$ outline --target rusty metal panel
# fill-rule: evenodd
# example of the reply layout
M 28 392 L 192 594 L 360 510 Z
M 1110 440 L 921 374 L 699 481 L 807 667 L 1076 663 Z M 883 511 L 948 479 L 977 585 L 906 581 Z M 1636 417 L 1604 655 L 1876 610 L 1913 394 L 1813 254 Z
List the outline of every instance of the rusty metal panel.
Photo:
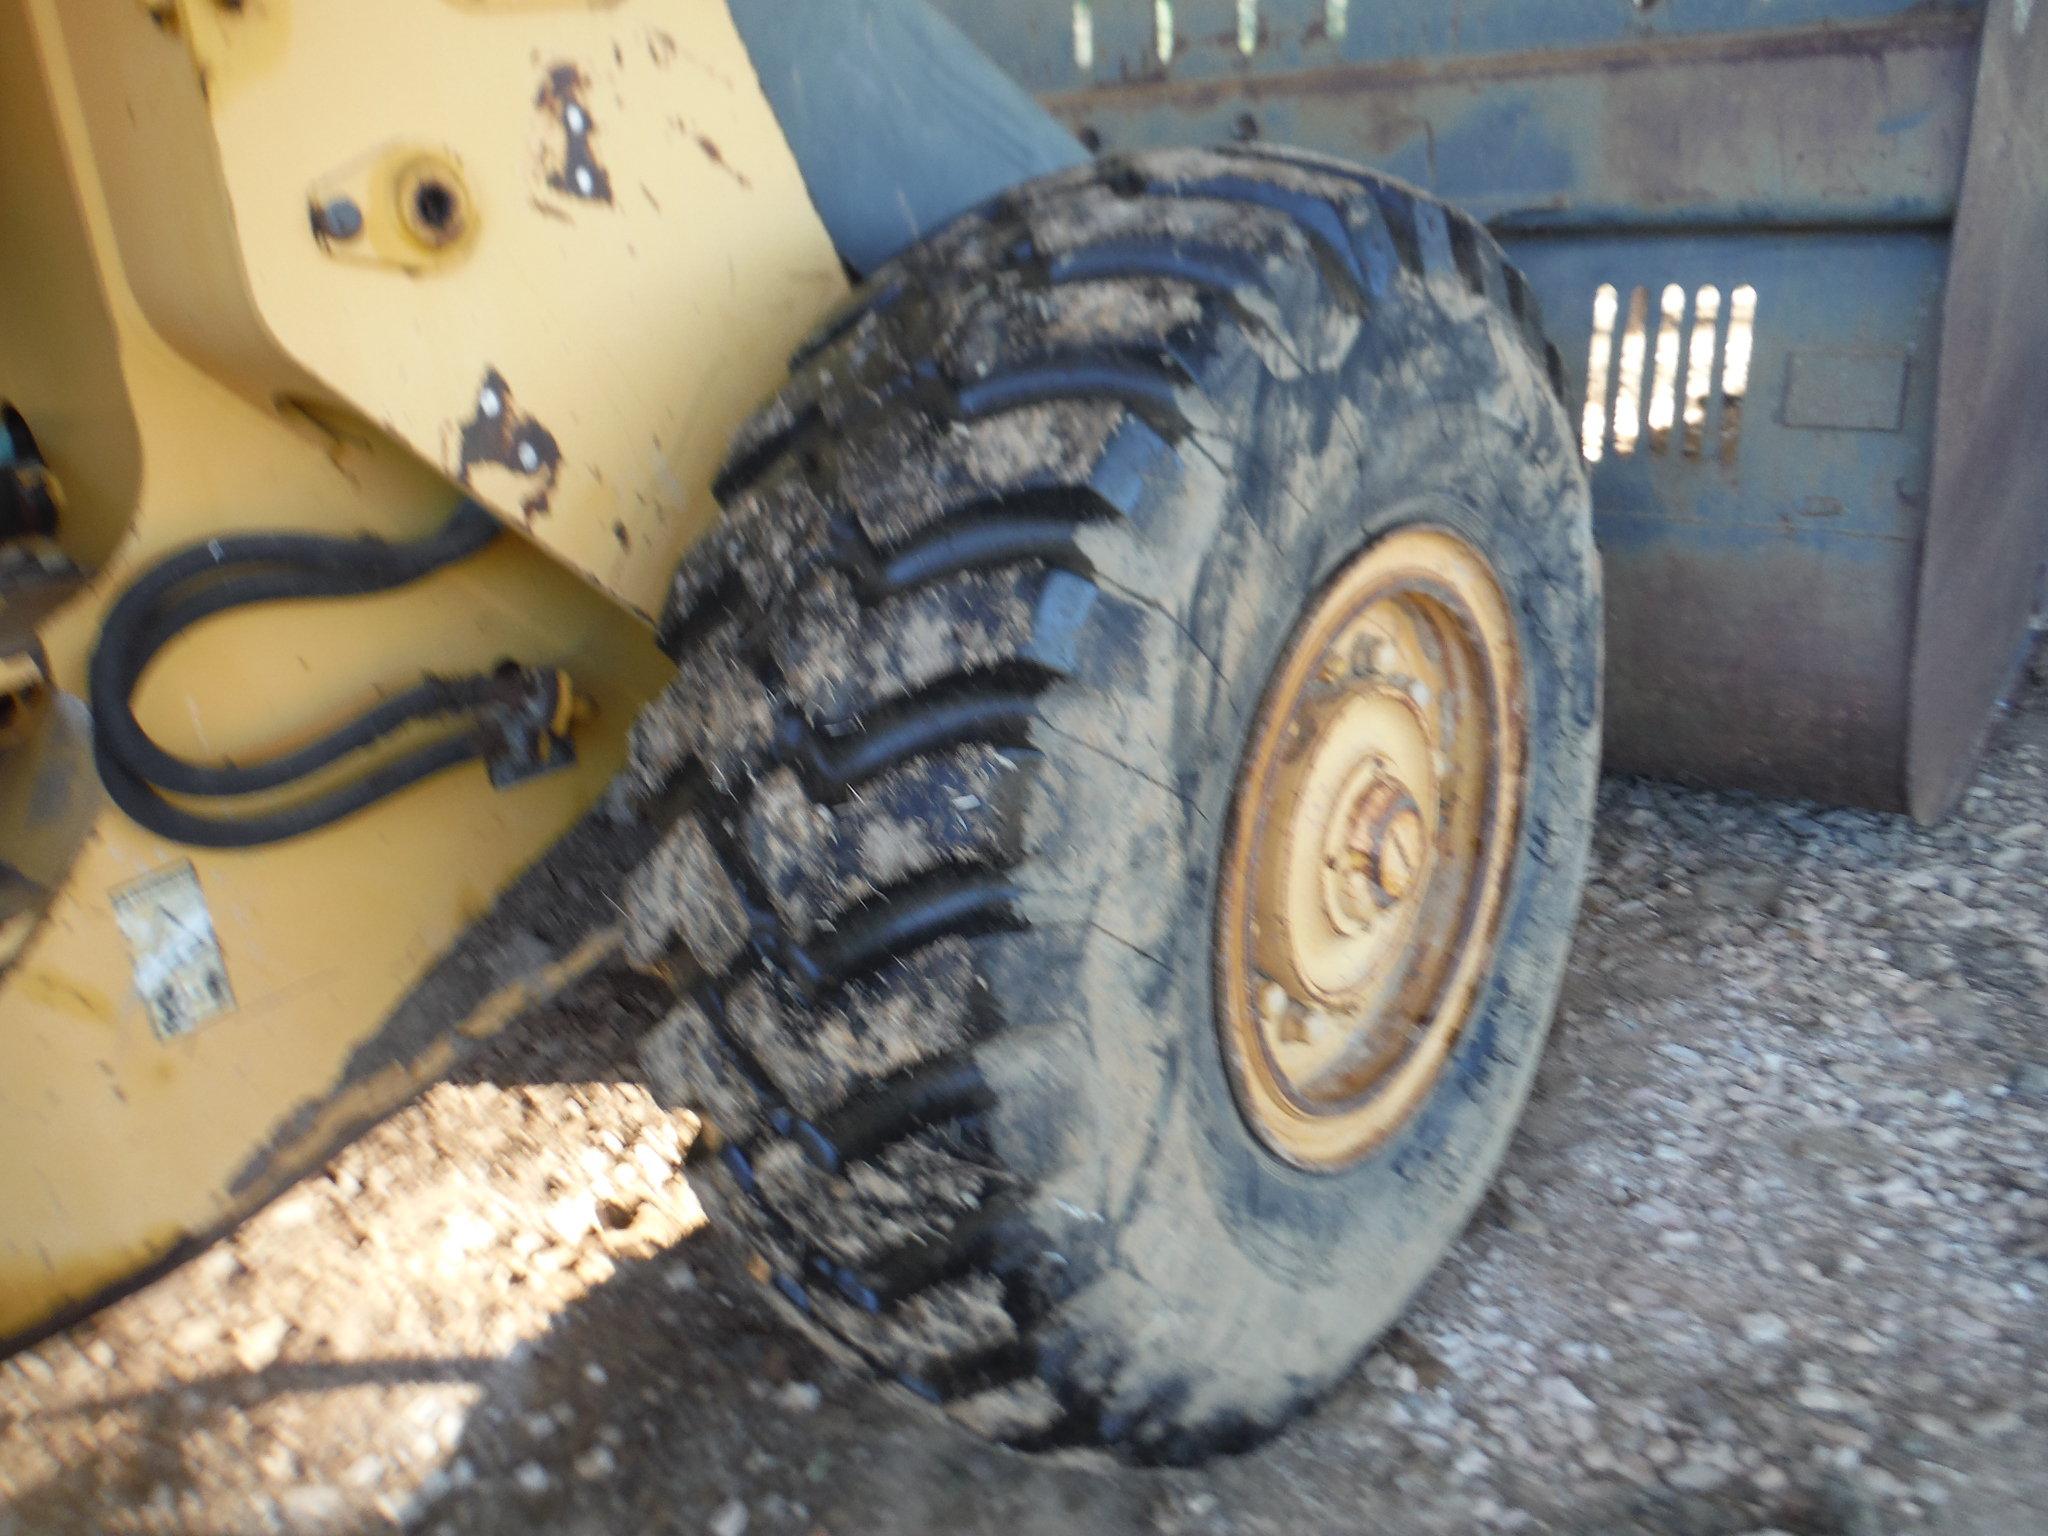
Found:
M 1592 44 L 1576 48 L 1359 63 L 1296 71 L 1251 66 L 1237 78 L 1155 78 L 1054 94 L 1047 104 L 1089 141 L 1107 149 L 1256 138 L 1308 145 L 1385 169 L 1465 207 L 1501 230 L 1662 225 L 1803 226 L 1846 222 L 1904 224 L 1944 221 L 1953 214 L 1967 133 L 1978 18 L 1967 12 L 1919 14 L 1873 24 Z
M 1691 782 L 1812 795 L 1896 808 L 1904 806 L 1904 706 L 1914 572 L 1930 483 L 1934 380 L 1946 243 L 1938 231 L 1513 239 L 1509 250 L 1545 299 L 1547 325 L 1564 358 L 1569 400 L 1582 411 L 1609 602 L 1608 762 L 1613 767 Z M 1805 421 L 1788 394 L 1798 358 L 1823 354 L 1902 359 L 1898 432 L 1849 430 Z M 1624 453 L 1618 440 L 1624 407 L 1623 318 L 1613 326 L 1605 389 L 1586 399 L 1598 293 L 1612 284 L 1624 317 L 1634 288 L 1644 290 L 1645 329 L 1635 375 L 1635 441 Z M 1756 292 L 1743 392 L 1729 396 L 1733 293 L 1744 286 Z M 1699 354 L 1708 364 L 1696 424 L 1685 419 L 1701 290 L 1718 301 Z M 1685 301 L 1673 368 L 1659 369 L 1660 301 L 1674 286 Z
M 1607 760 L 1610 767 L 1686 783 L 1894 808 L 1901 806 L 1900 746 L 1905 726 L 1903 681 L 1909 638 L 1897 620 L 1912 602 L 1913 546 L 1896 540 L 1843 538 L 1805 529 L 1713 524 L 1681 529 L 1663 520 L 1619 513 L 1600 517 L 1608 616 Z
M 1981 746 L 1993 705 L 2007 690 L 2017 667 L 2048 544 L 2048 5 L 2040 0 L 1998 0 L 1987 23 L 1969 161 L 1945 296 L 1934 458 L 1933 500 L 1920 578 L 1911 692 L 1910 792 L 1915 815 L 1932 820 L 1954 803 Z
M 1647 0 L 1459 0 L 1450 4 L 1393 3 L 1389 0 L 1257 0 L 1245 12 L 1232 0 L 1001 0 L 934 0 L 934 5 L 1027 86 L 1041 93 L 1144 80 L 1240 79 L 1249 74 L 1385 60 L 1429 60 L 1576 47 L 1608 42 L 1656 42 L 1764 29 L 1838 26 L 1911 15 L 1938 17 L 1980 11 L 1982 0 L 1690 0 L 1662 4 Z M 1084 14 L 1090 38 L 1086 64 L 1079 62 L 1077 40 Z
M 1911 357 L 1905 351 L 1817 347 L 1797 350 L 1788 359 L 1782 416 L 1786 426 L 1863 431 L 1898 431 L 1902 426 Z
M 2016 416 L 2048 399 L 2048 112 L 2039 0 L 1703 0 L 1646 7 L 1631 0 L 1473 0 L 1428 8 L 1336 0 L 1052 1 L 996 7 L 942 0 L 964 29 L 1030 82 L 1085 141 L 1104 149 L 1257 139 L 1296 143 L 1376 165 L 1485 217 L 1529 276 L 1590 429 L 1588 455 L 1610 604 L 1609 765 L 1702 782 L 1934 813 L 1951 797 L 2010 669 L 2041 567 L 2048 433 L 2011 430 Z M 1608 284 L 1607 353 L 1591 400 L 1596 305 Z M 1758 305 L 1751 325 L 1731 318 L 1740 292 Z M 1744 382 L 1730 392 L 1724 375 L 1739 350 Z

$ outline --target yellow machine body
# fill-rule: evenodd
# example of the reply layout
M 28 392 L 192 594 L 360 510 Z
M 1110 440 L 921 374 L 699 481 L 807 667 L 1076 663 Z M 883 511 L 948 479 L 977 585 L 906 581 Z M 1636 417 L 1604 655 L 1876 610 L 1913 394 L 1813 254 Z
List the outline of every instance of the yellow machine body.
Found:
M 845 276 L 722 0 L 176 0 L 0 0 L 0 392 L 31 424 L 62 499 L 58 541 L 87 579 L 62 608 L 10 639 L 0 610 L 0 1193 L 0 1343 L 33 1337 L 233 1222 L 446 1068 L 462 1036 L 486 1034 L 607 952 L 606 935 L 504 941 L 492 976 L 434 1030 L 394 1028 L 415 990 L 604 791 L 638 705 L 670 675 L 648 627 L 676 558 L 715 516 L 709 484 L 731 430 L 777 381 L 789 348 L 844 291 Z M 108 804 L 93 770 L 81 697 L 100 621 L 137 572 L 181 545 L 261 528 L 420 536 L 467 493 L 518 532 L 398 593 L 342 602 L 274 602 L 220 617 L 175 640 L 143 680 L 136 713 L 166 748 L 197 758 L 258 755 L 313 735 L 422 673 L 486 669 L 504 657 L 561 668 L 597 713 L 575 731 L 575 765 L 502 790 L 468 764 L 316 833 L 250 851 L 204 851 L 160 840 Z

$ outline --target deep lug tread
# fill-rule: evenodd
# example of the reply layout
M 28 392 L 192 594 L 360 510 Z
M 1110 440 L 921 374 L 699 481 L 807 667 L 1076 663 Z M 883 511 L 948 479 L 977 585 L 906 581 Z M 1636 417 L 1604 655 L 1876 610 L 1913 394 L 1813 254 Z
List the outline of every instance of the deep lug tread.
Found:
M 1058 513 L 1044 515 L 1007 511 L 1002 503 L 984 513 L 971 512 L 931 531 L 876 568 L 860 588 L 867 599 L 900 594 L 920 585 L 971 570 L 986 570 L 1014 564 L 1037 563 L 1087 574 L 1075 544 L 1075 517 Z
M 1279 180 L 1263 176 L 1226 171 L 1220 174 L 1197 175 L 1184 180 L 1150 182 L 1147 189 L 1182 197 L 1207 198 L 1270 210 L 1291 219 L 1311 241 L 1338 300 L 1360 311 L 1368 305 L 1368 277 L 1357 258 L 1343 212 L 1341 195 L 1331 196 L 1308 175 Z
M 1121 403 L 1169 435 L 1182 435 L 1191 429 L 1178 395 L 1188 377 L 1168 353 L 1120 354 L 1107 351 L 1041 357 L 962 386 L 954 398 L 955 419 L 970 421 L 1032 406 L 1074 401 L 1109 401 Z
M 712 1122 L 724 1139 L 742 1142 L 752 1137 L 764 1123 L 765 1103 L 761 1089 L 723 1040 L 698 1000 L 681 1002 L 642 1042 L 639 1057 L 649 1082 L 664 1104 L 696 1111 Z
M 749 765 L 766 754 L 777 730 L 777 713 L 775 696 L 741 652 L 737 624 L 729 621 L 704 636 L 682 657 L 676 678 L 642 714 L 632 730 L 624 783 L 642 801 L 656 798 L 686 766 L 700 766 L 716 788 L 731 793 L 747 782 Z
M 866 712 L 962 673 L 1020 666 L 1054 676 L 1071 670 L 1097 593 L 1093 583 L 1073 572 L 1040 566 L 1012 570 L 968 572 L 942 583 L 914 588 L 870 605 L 861 600 L 853 582 L 838 572 L 826 573 L 791 605 L 769 646 L 793 706 L 819 725 L 855 726 Z
M 797 373 L 868 317 L 886 313 L 911 290 L 907 278 L 893 275 L 880 281 L 869 282 L 855 289 L 794 351 L 789 362 L 790 373 Z
M 845 505 L 877 548 L 893 549 L 979 498 L 1067 488 L 1089 482 L 1094 467 L 1101 463 L 1132 413 L 1100 401 L 1058 401 L 953 425 L 950 430 L 934 433 L 931 423 L 898 418 L 875 423 L 870 430 L 833 448 L 827 460 Z
M 1443 209 L 1456 242 L 1474 251 L 1457 264 L 1463 272 L 1467 263 L 1483 263 L 1482 280 L 1474 284 L 1469 270 L 1465 280 L 1497 302 L 1518 326 L 1531 355 L 1540 362 L 1559 401 L 1569 406 L 1561 356 L 1545 334 L 1540 304 L 1520 270 L 1510 263 L 1485 227 L 1459 211 Z M 1404 184 L 1312 152 L 1267 146 L 1245 146 L 1226 151 L 1275 163 L 1308 166 L 1353 184 L 1371 195 L 1404 262 L 1419 274 L 1426 269 L 1417 214 L 1420 206 L 1442 207 L 1432 198 Z M 1499 292 L 1486 278 L 1498 273 Z
M 836 801 L 860 784 L 918 756 L 973 741 L 1005 746 L 1025 744 L 1038 714 L 1037 689 L 1003 677 L 967 675 L 883 706 L 863 716 L 858 732 L 827 739 L 799 726 L 790 753 L 812 784 L 830 792 L 826 798 Z
M 787 931 L 803 942 L 851 908 L 871 900 L 883 889 L 941 869 L 1013 864 L 1022 850 L 1021 810 L 1038 761 L 1037 755 L 976 744 L 892 770 L 870 781 L 861 794 L 829 807 L 811 797 L 794 771 L 782 769 L 761 782 L 752 798 L 744 833 L 748 856 Z
M 1047 262 L 1047 278 L 1054 283 L 1093 283 L 1108 280 L 1144 280 L 1181 283 L 1209 292 L 1233 297 L 1260 284 L 1260 273 L 1253 262 L 1237 251 L 1224 247 L 1197 247 L 1135 236 L 1076 249 L 1054 257 Z
M 878 1084 L 821 1119 L 819 1128 L 844 1160 L 863 1160 L 918 1132 L 963 1119 L 989 1107 L 994 1096 L 978 1065 L 969 1057 L 923 1065 Z
M 720 528 L 704 542 L 713 556 L 740 581 L 756 612 L 771 612 L 835 554 L 835 529 L 830 510 L 801 475 L 783 472 L 761 482 L 734 499 Z
M 847 985 L 815 1012 L 795 1000 L 785 1003 L 769 977 L 750 978 L 734 989 L 727 1010 L 728 1023 L 781 1096 L 799 1114 L 816 1123 L 877 1082 L 956 1056 L 996 1025 L 985 989 L 979 986 L 973 939 L 949 936 Z
M 784 400 L 776 400 L 740 429 L 726 462 L 714 481 L 713 494 L 723 504 L 730 502 L 776 466 L 787 455 L 820 432 L 826 423 L 815 408 L 793 409 Z
M 673 945 L 680 944 L 704 975 L 722 975 L 742 953 L 754 928 L 745 898 L 698 817 L 684 814 L 671 828 L 629 881 L 625 896 L 627 953 L 638 963 L 649 966 L 661 960 Z
M 780 1142 L 763 1150 L 752 1163 L 762 1198 L 810 1238 L 834 1276 L 843 1270 L 860 1275 L 885 1304 L 958 1275 L 966 1264 L 941 1265 L 940 1254 L 962 1253 L 983 1240 L 974 1234 L 1012 1181 L 1005 1175 L 962 1159 L 933 1138 L 917 1138 L 892 1146 L 875 1159 L 826 1170 L 795 1141 Z M 916 1255 L 926 1255 L 927 1278 L 918 1281 L 912 1271 Z
M 956 1280 L 985 1272 L 992 1262 L 1018 1244 L 1032 1241 L 1033 1228 L 1017 1208 L 1002 1202 L 989 1202 L 933 1231 L 928 1239 L 904 1244 L 859 1266 L 858 1271 L 886 1309 Z
M 1047 1052 L 1081 1050 L 1069 1004 L 1033 981 L 1077 968 L 1038 952 L 1065 925 L 1144 951 L 1169 905 L 1071 913 L 1030 838 L 1064 829 L 1045 763 L 1093 752 L 1097 819 L 1127 781 L 1175 809 L 1135 819 L 1173 828 L 1187 789 L 1134 766 L 1162 758 L 1172 720 L 1154 696 L 1171 671 L 1220 719 L 1249 706 L 1189 661 L 1191 605 L 1128 577 L 1131 564 L 1185 539 L 1150 488 L 1250 446 L 1211 401 L 1266 400 L 1266 384 L 1339 367 L 1387 308 L 1389 346 L 1411 346 L 1421 301 L 1434 323 L 1499 322 L 1559 381 L 1532 295 L 1483 230 L 1408 187 L 1323 159 L 1256 147 L 1105 160 L 1025 187 L 971 213 L 873 277 L 797 353 L 789 386 L 739 434 L 717 488 L 729 518 L 680 568 L 660 630 L 682 670 L 636 731 L 620 802 L 668 829 L 629 891 L 636 954 L 706 975 L 648 1039 L 649 1074 L 667 1100 L 699 1106 L 720 1134 L 721 1205 L 767 1263 L 770 1289 L 810 1330 L 985 1434 L 1037 1447 L 1111 1440 L 1139 1457 L 1187 1457 L 1270 1428 L 1220 1414 L 1196 1420 L 1174 1384 L 1111 1403 L 1077 1387 L 1060 1311 L 1102 1267 L 1086 1254 L 1088 1212 L 1037 1210 L 1032 1185 L 1058 1166 L 1048 1146 L 1025 1168 L 997 1133 L 1006 1099 L 1052 1127 L 1069 1111 L 1040 1081 Z M 1097 1336 L 1088 1369 L 1110 1383 L 1122 1369 Z M 1169 844 L 1153 867 L 1184 881 Z M 1291 326 L 1305 312 L 1324 322 L 1314 338 Z M 684 788 L 709 806 L 678 812 Z
M 848 914 L 836 929 L 802 952 L 802 960 L 792 968 L 812 993 L 821 993 L 944 936 L 980 933 L 1019 926 L 1018 907 L 1021 891 L 1014 881 L 1000 872 L 956 872 L 949 869 L 933 872 L 882 893 Z

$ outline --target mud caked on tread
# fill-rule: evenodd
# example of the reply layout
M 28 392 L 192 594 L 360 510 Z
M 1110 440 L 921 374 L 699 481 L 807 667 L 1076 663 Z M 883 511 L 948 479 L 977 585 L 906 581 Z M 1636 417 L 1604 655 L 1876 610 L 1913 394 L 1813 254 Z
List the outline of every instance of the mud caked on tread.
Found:
M 1395 1314 L 1478 1200 L 1525 1092 L 1557 990 L 1588 837 L 1598 718 L 1597 575 L 1584 482 L 1532 296 L 1482 229 L 1409 188 L 1333 162 L 1253 150 L 1119 158 L 1023 187 L 889 263 L 800 354 L 788 387 L 742 431 L 719 489 L 728 519 L 680 568 L 662 631 L 680 672 L 638 725 L 619 808 L 656 823 L 655 850 L 622 895 L 635 954 L 683 989 L 644 1052 L 657 1088 L 708 1118 L 722 1214 L 766 1262 L 774 1290 L 807 1329 L 989 1435 L 1028 1446 L 1107 1442 L 1140 1459 L 1181 1460 L 1257 1438 L 1342 1373 Z M 1306 1174 L 1264 1153 L 1238 1117 L 1216 1044 L 1212 965 L 1215 872 L 1239 759 L 1262 687 L 1306 598 L 1374 536 L 1418 519 L 1447 525 L 1488 554 L 1520 625 L 1531 775 L 1497 949 L 1483 994 L 1433 1098 L 1377 1153 L 1339 1174 Z

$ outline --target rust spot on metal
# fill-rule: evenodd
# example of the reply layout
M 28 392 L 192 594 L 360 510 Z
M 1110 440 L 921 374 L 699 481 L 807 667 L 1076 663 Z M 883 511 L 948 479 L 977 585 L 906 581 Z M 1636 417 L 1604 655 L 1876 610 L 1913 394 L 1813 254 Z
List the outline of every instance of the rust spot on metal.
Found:
M 624 523 L 615 521 L 612 528 L 613 534 L 622 550 L 630 551 L 632 543 L 629 531 Z
M 677 128 L 691 137 L 700 149 L 713 164 L 733 177 L 743 189 L 751 190 L 753 185 L 750 178 L 728 162 L 717 143 L 707 135 L 690 128 L 684 120 L 679 117 L 672 120 Z
M 650 60 L 658 67 L 665 67 L 672 62 L 678 51 L 678 45 L 672 34 L 659 28 L 649 30 L 647 45 Z
M 588 81 L 576 64 L 562 63 L 549 68 L 535 102 L 547 125 L 542 167 L 546 184 L 558 193 L 584 201 L 613 203 L 611 176 L 597 158 L 594 146 L 596 127 L 588 102 Z
M 462 487 L 475 489 L 474 473 L 487 467 L 511 473 L 521 490 L 519 505 L 528 518 L 546 514 L 560 475 L 562 455 L 554 435 L 534 417 L 521 411 L 505 378 L 491 367 L 478 388 L 474 415 L 461 426 L 456 480 Z
M 1941 49 L 1973 40 L 1982 20 L 1975 12 L 1913 11 L 1875 23 L 1782 28 L 1753 33 L 1634 37 L 1625 41 L 1461 56 L 1457 55 L 1316 66 L 1279 73 L 1188 79 L 1151 75 L 1045 95 L 1042 104 L 1065 120 L 1118 109 L 1174 107 L 1187 111 L 1229 103 L 1340 98 L 1352 105 L 1423 86 L 1456 83 L 1495 85 L 1562 75 L 1654 71 L 1688 63 L 1732 63 L 1861 54 L 1879 59 L 1900 49 Z

